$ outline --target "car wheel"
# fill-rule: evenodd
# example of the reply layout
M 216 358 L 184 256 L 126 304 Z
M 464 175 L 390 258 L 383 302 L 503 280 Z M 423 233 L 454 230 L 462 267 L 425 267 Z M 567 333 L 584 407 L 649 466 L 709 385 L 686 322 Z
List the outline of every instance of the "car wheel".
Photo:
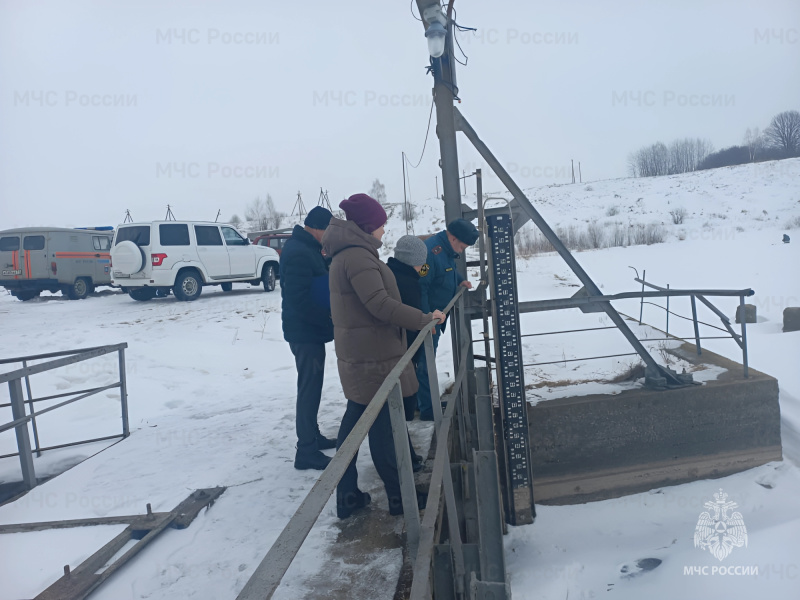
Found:
M 265 292 L 270 292 L 274 290 L 276 282 L 276 277 L 275 270 L 273 265 L 266 265 L 263 270 L 262 279 L 263 284 Z
M 77 278 L 73 284 L 66 287 L 66 294 L 69 299 L 74 300 L 84 299 L 90 294 L 91 283 L 88 278 Z
M 22 291 L 11 293 L 15 296 L 22 301 L 26 301 L 30 300 L 39 296 L 41 292 L 39 291 L 31 291 L 25 290 L 27 291 Z
M 133 299 L 137 301 L 146 301 L 150 300 L 156 296 L 156 289 L 150 288 L 142 287 L 144 288 L 134 288 L 129 291 L 129 296 Z
M 227 282 L 225 283 L 221 283 L 220 286 L 222 291 L 224 292 L 228 292 L 232 291 L 232 284 L 231 282 Z
M 190 270 L 181 273 L 176 280 L 173 291 L 177 299 L 183 301 L 192 301 L 197 299 L 200 295 L 202 291 L 202 280 L 196 271 Z

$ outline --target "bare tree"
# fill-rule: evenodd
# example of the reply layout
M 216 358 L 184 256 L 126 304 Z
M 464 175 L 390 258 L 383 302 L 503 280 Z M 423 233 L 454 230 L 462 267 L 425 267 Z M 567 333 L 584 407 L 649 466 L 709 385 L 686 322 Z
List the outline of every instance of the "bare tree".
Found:
M 378 180 L 380 179 L 375 179 L 372 185 L 370 192 L 370 196 L 377 200 L 380 204 L 385 206 L 387 199 L 385 190 L 385 186 Z
M 255 230 L 264 230 L 268 229 L 268 219 L 265 202 L 259 197 L 258 197 L 245 207 L 245 219 L 251 223 Z
M 627 162 L 628 172 L 631 177 L 638 177 L 642 176 L 639 170 L 639 154 L 641 151 L 632 152 L 628 155 Z
M 628 156 L 628 172 L 635 177 L 644 177 L 683 173 L 697 170 L 698 166 L 713 149 L 711 142 L 700 138 L 685 138 L 671 142 L 669 147 L 660 142 L 642 148 Z
M 235 214 L 227 221 L 231 224 L 238 228 L 241 224 L 241 220 L 239 216 Z
M 282 221 L 286 214 L 277 210 L 271 195 L 267 194 L 265 204 L 267 220 L 267 229 L 278 229 L 281 227 Z
M 760 153 L 764 144 L 764 140 L 759 128 L 756 127 L 752 129 L 747 128 L 744 138 L 744 144 L 748 149 L 750 162 L 753 162 Z
M 266 201 L 258 197 L 247 206 L 245 212 L 245 219 L 250 222 L 255 229 L 261 231 L 281 228 L 282 220 L 286 214 L 277 210 L 270 194 L 266 194 Z
M 669 170 L 669 152 L 666 146 L 662 142 L 658 142 L 650 146 L 644 147 L 635 153 L 636 169 L 641 177 L 664 175 L 668 174 Z
M 769 145 L 776 148 L 782 149 L 788 158 L 800 154 L 800 112 L 794 110 L 781 112 L 772 119 L 770 124 L 764 132 L 764 136 Z

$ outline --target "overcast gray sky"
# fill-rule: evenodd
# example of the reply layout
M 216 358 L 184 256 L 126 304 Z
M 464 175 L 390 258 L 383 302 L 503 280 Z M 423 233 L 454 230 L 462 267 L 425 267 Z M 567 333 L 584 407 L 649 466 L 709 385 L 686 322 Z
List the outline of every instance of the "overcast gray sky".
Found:
M 270 193 L 279 208 L 289 213 L 300 190 L 307 207 L 315 205 L 321 186 L 329 191 L 332 204 L 353 193 L 367 191 L 376 177 L 385 184 L 389 201 L 403 201 L 401 150 L 417 162 L 427 127 L 432 83 L 422 25 L 412 17 L 409 0 L 279 2 L 272 0 L 178 2 L 174 1 L 4 0 L 0 2 L 0 228 L 40 225 L 76 226 L 117 225 L 129 208 L 135 220 L 163 219 L 168 202 L 179 219 L 214 219 L 220 208 L 225 221 L 255 198 Z M 584 181 L 625 176 L 628 152 L 647 144 L 687 136 L 709 138 L 717 149 L 741 143 L 746 127 L 766 127 L 774 113 L 800 107 L 800 3 L 796 0 L 587 1 L 456 0 L 458 23 L 480 31 L 458 35 L 469 62 L 458 71 L 462 112 L 523 188 L 569 181 L 570 158 L 581 162 Z M 438 157 L 435 120 L 421 166 L 410 174 L 412 200 L 434 196 Z M 482 163 L 461 137 L 459 161 L 469 172 Z M 485 190 L 500 191 L 498 180 L 489 177 Z

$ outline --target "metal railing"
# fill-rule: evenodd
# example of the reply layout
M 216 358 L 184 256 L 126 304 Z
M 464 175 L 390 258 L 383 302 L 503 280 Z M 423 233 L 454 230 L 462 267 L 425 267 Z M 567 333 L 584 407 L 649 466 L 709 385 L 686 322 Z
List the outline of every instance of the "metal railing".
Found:
M 707 289 L 672 289 L 664 288 L 645 282 L 637 277 L 635 281 L 651 288 L 656 291 L 625 292 L 611 295 L 591 296 L 575 296 L 566 298 L 519 302 L 519 313 L 548 311 L 572 308 L 579 308 L 587 312 L 593 312 L 592 307 L 604 302 L 638 298 L 643 302 L 647 299 L 657 298 L 690 297 L 692 304 L 693 318 L 678 316 L 693 321 L 695 329 L 695 342 L 698 354 L 702 354 L 700 340 L 705 339 L 732 338 L 741 348 L 743 355 L 744 378 L 749 376 L 746 328 L 744 314 L 744 298 L 754 295 L 753 289 L 733 290 Z M 714 326 L 698 320 L 695 299 L 699 300 L 718 316 L 725 327 L 723 331 L 727 331 L 728 336 L 700 337 L 698 324 Z M 741 319 L 741 333 L 736 333 L 731 326 L 728 317 L 709 301 L 707 297 L 739 297 L 742 312 Z M 636 355 L 636 352 L 619 354 L 555 360 L 548 362 L 524 364 L 525 367 Z M 527 337 L 571 333 L 604 329 L 618 329 L 614 327 L 599 327 L 529 334 L 524 334 L 519 337 Z M 474 355 L 478 359 L 493 364 L 495 358 L 490 355 Z M 636 339 L 640 342 L 659 341 L 656 339 Z M 486 336 L 480 340 L 475 341 L 487 342 L 493 338 Z M 479 309 L 471 308 L 471 313 L 476 314 Z M 677 339 L 685 340 L 676 336 L 672 336 L 667 339 Z M 660 305 L 652 304 L 663 309 Z
M 238 596 L 237 600 L 262 600 L 272 596 L 379 414 L 388 401 L 400 484 L 408 553 L 415 566 L 410 598 L 419 599 L 430 597 L 431 564 L 442 492 L 449 515 L 456 515 L 456 504 L 448 450 L 448 441 L 455 412 L 465 379 L 466 361 L 461 361 L 446 411 L 442 412 L 432 335 L 435 324 L 433 320 L 420 333 L 383 382 L 353 429 L 282 531 Z M 404 412 L 400 376 L 419 348 L 424 345 L 428 369 L 437 444 L 425 516 L 421 522 L 414 480 Z M 463 581 L 464 561 L 457 519 L 447 518 L 457 573 Z M 447 315 L 457 303 L 462 307 L 465 288 L 461 288 L 443 312 Z M 464 357 L 469 348 L 469 340 L 461 348 Z
M 126 438 L 129 434 L 125 361 L 124 353 L 127 343 L 4 359 L 0 359 L 0 365 L 21 363 L 23 368 L 0 374 L 0 384 L 7 383 L 9 387 L 10 402 L 0 404 L 0 408 L 12 407 L 12 421 L 0 425 L 0 433 L 12 429 L 16 431 L 17 452 L 0 456 L 1 459 L 19 456 L 24 486 L 28 489 L 35 487 L 37 483 L 33 460 L 33 454 L 40 456 L 44 451 L 118 438 Z M 119 388 L 121 405 L 122 433 L 120 434 L 44 447 L 40 446 L 39 434 L 36 418 L 62 407 L 107 390 Z M 31 376 L 102 356 L 114 352 L 118 353 L 119 381 L 108 385 L 34 398 L 32 394 L 30 380 Z M 35 412 L 34 403 L 56 400 L 60 398 L 70 398 L 51 406 Z M 27 423 L 31 423 L 35 443 L 32 447 Z M 29 361 L 56 359 L 28 366 Z M 23 396 L 22 382 L 24 379 L 27 398 Z
M 698 356 L 702 354 L 701 339 L 724 339 L 731 338 L 735 341 L 742 351 L 744 377 L 749 378 L 749 372 L 745 304 L 745 298 L 754 295 L 754 291 L 750 289 L 742 290 L 731 290 L 719 291 L 687 290 L 683 293 L 673 294 L 674 290 L 670 290 L 669 285 L 665 288 L 644 281 L 645 274 L 644 270 L 641 278 L 636 277 L 635 281 L 642 284 L 642 290 L 646 286 L 666 296 L 666 307 L 650 302 L 645 302 L 645 293 L 641 292 L 639 324 L 642 324 L 644 303 L 666 310 L 666 324 L 665 333 L 669 339 L 679 339 L 686 342 L 690 340 L 669 334 L 669 315 L 671 314 L 679 318 L 693 321 L 694 339 Z M 706 298 L 706 296 L 739 296 L 739 318 L 741 331 L 738 335 L 731 326 L 730 319 Z M 690 296 L 692 315 L 691 319 L 670 311 L 669 301 L 670 296 Z M 725 329 L 698 320 L 696 300 L 699 300 L 719 318 Z M 700 336 L 699 325 L 701 324 L 728 333 L 728 336 Z

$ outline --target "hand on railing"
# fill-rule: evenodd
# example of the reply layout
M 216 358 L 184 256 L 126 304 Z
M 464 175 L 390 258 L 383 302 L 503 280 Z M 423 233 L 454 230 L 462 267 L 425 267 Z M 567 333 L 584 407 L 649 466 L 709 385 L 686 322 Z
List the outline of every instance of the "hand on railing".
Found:
M 436 310 L 432 312 L 433 320 L 437 320 L 437 324 L 441 324 L 445 322 L 446 316 L 444 313 L 439 310 Z

